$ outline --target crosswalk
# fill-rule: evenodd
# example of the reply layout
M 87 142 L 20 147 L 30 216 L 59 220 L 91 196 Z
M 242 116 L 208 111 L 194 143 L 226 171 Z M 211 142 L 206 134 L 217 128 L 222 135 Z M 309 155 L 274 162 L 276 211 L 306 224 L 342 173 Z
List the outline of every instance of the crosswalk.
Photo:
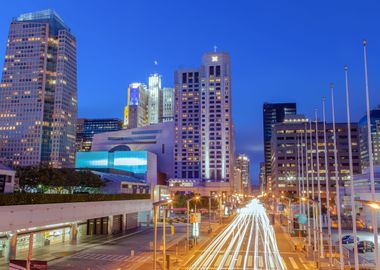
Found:
M 133 256 L 119 255 L 115 255 L 96 253 L 78 253 L 71 256 L 71 258 L 79 259 L 92 260 L 108 261 L 113 262 L 141 262 L 147 259 L 146 258 L 145 256 Z
M 252 255 L 248 255 L 248 257 L 246 260 L 246 269 L 254 269 L 255 266 L 257 270 L 266 269 L 276 269 L 275 265 L 270 260 L 266 263 L 267 260 L 265 259 L 264 255 L 258 255 L 256 256 Z M 287 269 L 298 270 L 305 269 L 309 269 L 308 265 L 303 262 L 298 256 L 293 257 L 291 256 L 286 256 L 281 258 L 283 262 L 287 267 Z M 245 255 L 238 255 L 235 259 L 234 269 L 243 269 L 244 267 Z M 218 268 L 221 264 L 223 260 L 224 254 L 222 253 L 215 257 L 214 261 L 209 269 L 214 269 Z M 231 264 L 233 257 L 232 253 L 226 257 L 223 267 L 223 269 L 228 269 Z

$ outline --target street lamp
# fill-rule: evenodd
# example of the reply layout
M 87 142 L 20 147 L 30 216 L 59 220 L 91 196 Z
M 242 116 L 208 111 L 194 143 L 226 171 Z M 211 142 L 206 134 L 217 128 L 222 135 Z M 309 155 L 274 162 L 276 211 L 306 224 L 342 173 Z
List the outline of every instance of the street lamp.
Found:
M 187 204 L 187 227 L 186 225 L 187 233 L 186 231 L 187 242 L 186 247 L 188 247 L 189 243 L 189 225 L 190 209 L 190 201 L 196 200 L 197 202 L 200 198 L 200 196 L 196 196 L 194 197 L 193 197 L 189 199 L 188 198 L 186 202 Z M 196 203 L 195 205 L 195 213 L 196 211 Z
M 171 203 L 173 201 L 170 199 L 166 199 L 168 200 L 164 200 L 158 201 L 153 203 L 154 211 L 154 270 L 158 269 L 157 268 L 156 264 L 157 260 L 157 226 L 158 210 L 160 206 L 167 205 Z M 164 210 L 163 221 L 163 264 L 165 270 L 166 268 L 166 225 L 165 223 L 166 209 Z

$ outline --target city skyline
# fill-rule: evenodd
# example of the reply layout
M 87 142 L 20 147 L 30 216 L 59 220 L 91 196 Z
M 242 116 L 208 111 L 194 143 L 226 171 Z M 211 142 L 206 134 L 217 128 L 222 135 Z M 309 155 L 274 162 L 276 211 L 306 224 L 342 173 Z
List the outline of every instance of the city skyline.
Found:
M 215 7 L 215 12 L 206 15 L 214 19 L 218 19 L 218 13 L 230 9 L 231 14 L 230 19 L 211 23 L 227 26 L 211 34 L 197 22 L 192 22 L 201 29 L 197 34 L 204 42 L 181 42 L 181 46 L 164 41 L 171 39 L 176 40 L 184 36 L 176 30 L 189 26 L 182 11 L 183 5 L 173 6 L 175 12 L 166 13 L 164 6 L 155 3 L 141 2 L 135 4 L 112 1 L 105 4 L 97 3 L 89 7 L 81 3 L 61 3 L 49 1 L 39 1 L 31 3 L 23 3 L 22 7 L 16 2 L 4 4 L 0 18 L 3 26 L 0 30 L 0 54 L 4 55 L 8 28 L 11 18 L 19 14 L 50 8 L 55 9 L 70 27 L 78 39 L 78 75 L 79 116 L 88 118 L 109 117 L 122 118 L 126 91 L 130 81 L 144 81 L 149 74 L 157 72 L 163 75 L 163 85 L 173 87 L 174 70 L 182 66 L 194 66 L 203 52 L 212 51 L 215 44 L 218 51 L 226 51 L 230 54 L 233 67 L 234 92 L 233 96 L 236 146 L 236 152 L 247 152 L 252 162 L 252 179 L 257 183 L 259 162 L 263 160 L 262 143 L 261 116 L 260 108 L 263 102 L 296 102 L 300 113 L 312 116 L 315 105 L 320 108 L 321 97 L 329 95 L 329 81 L 335 81 L 337 100 L 343 100 L 344 90 L 343 65 L 348 64 L 350 68 L 350 80 L 352 92 L 352 99 L 357 101 L 352 112 L 352 121 L 358 121 L 364 114 L 364 85 L 361 44 L 362 38 L 368 38 L 369 73 L 370 93 L 373 109 L 379 102 L 379 79 L 375 77 L 380 67 L 380 57 L 377 53 L 380 49 L 380 43 L 375 26 L 378 22 L 377 16 L 372 16 L 379 5 L 373 1 L 364 7 L 346 1 L 344 7 L 339 3 L 322 2 L 317 8 L 306 4 L 292 4 L 261 4 L 244 2 L 240 5 L 228 5 L 226 1 Z M 138 12 L 130 12 L 127 21 L 121 15 L 126 10 L 144 10 L 148 22 L 142 23 L 137 20 Z M 158 41 L 144 46 L 128 41 L 134 35 L 144 41 L 153 37 Z M 337 121 L 345 121 L 344 103 L 337 104 Z M 101 40 L 108 30 L 121 31 L 122 35 L 111 35 L 110 40 Z M 116 79 L 111 82 L 99 74 L 113 72 Z M 327 7 L 330 12 L 324 20 L 316 19 Z M 107 21 L 95 19 L 113 13 L 112 20 Z M 90 26 L 97 29 L 98 36 L 86 32 Z M 82 10 L 86 7 L 87 15 L 81 18 L 76 10 Z M 107 44 L 113 44 L 115 49 L 105 54 Z M 209 2 L 203 7 L 211 11 L 214 3 Z M 197 4 L 190 8 L 189 16 L 195 13 Z M 162 19 L 154 29 L 152 25 L 158 18 Z M 303 94 L 307 87 L 309 93 L 305 98 Z M 95 54 L 99 60 L 94 62 L 92 58 Z M 171 24 L 174 18 L 177 23 L 176 27 Z M 85 100 L 91 95 L 91 104 Z M 104 66 L 112 67 L 107 71 Z M 96 41 L 97 46 L 90 46 Z M 102 95 L 106 90 L 109 95 Z M 246 28 L 253 30 L 243 32 Z M 273 20 L 268 25 L 268 19 Z

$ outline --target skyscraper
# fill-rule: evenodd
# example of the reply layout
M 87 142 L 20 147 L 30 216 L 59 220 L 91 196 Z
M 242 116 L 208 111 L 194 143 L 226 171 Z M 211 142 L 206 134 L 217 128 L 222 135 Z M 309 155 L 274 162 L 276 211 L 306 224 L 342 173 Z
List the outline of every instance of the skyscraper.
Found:
M 174 89 L 172 88 L 163 88 L 162 91 L 162 118 L 160 122 L 174 121 Z
M 219 183 L 229 183 L 233 178 L 234 161 L 233 144 L 233 132 L 231 114 L 231 88 L 230 61 L 228 53 L 204 53 L 202 60 L 202 66 L 198 69 L 185 69 L 176 71 L 175 76 L 175 165 L 175 177 L 183 181 L 187 181 L 194 186 L 201 185 L 208 182 Z
M 286 115 L 293 115 L 297 113 L 296 107 L 296 103 L 263 103 L 263 122 L 264 144 L 264 151 L 265 173 L 265 182 L 266 182 L 271 175 L 271 144 L 272 128 L 274 124 L 283 122 Z M 266 183 L 261 184 L 266 187 Z
M 127 104 L 124 110 L 124 118 L 123 127 L 128 129 L 145 126 L 148 124 L 148 93 L 145 85 L 138 83 L 131 83 L 128 88 Z
M 10 26 L 0 89 L 0 161 L 16 166 L 38 165 L 42 162 L 57 167 L 73 167 L 75 158 L 75 143 L 77 108 L 77 78 L 76 39 L 60 17 L 53 10 L 43 10 L 38 12 L 23 14 L 13 19 Z
M 370 111 L 370 122 L 371 120 L 370 126 L 372 139 L 372 143 L 373 159 L 374 165 L 380 165 L 380 107 Z M 369 167 L 368 139 L 367 116 L 363 116 L 360 120 L 358 124 L 360 143 L 360 147 L 361 167 L 363 171 Z
M 161 80 L 161 76 L 156 73 L 149 76 L 148 83 L 148 124 L 155 124 L 159 123 L 162 116 L 162 95 Z
M 243 192 L 248 193 L 249 193 L 250 189 L 250 160 L 247 155 L 243 154 L 238 154 L 235 161 L 235 167 L 239 169 L 241 172 L 241 180 Z
M 175 74 L 175 154 L 175 178 L 188 179 L 198 181 L 201 179 L 201 141 L 200 124 L 201 126 L 200 86 L 199 69 L 188 69 L 186 70 L 178 70 Z

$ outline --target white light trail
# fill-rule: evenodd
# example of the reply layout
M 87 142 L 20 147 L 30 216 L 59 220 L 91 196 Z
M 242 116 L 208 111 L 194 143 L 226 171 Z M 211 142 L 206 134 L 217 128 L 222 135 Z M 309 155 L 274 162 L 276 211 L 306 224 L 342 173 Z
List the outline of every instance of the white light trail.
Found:
M 253 254 L 253 269 L 272 269 L 287 270 L 279 253 L 273 228 L 270 224 L 264 208 L 258 200 L 253 200 L 244 208 L 240 211 L 232 222 L 226 227 L 224 231 L 217 236 L 202 253 L 189 269 L 195 270 L 198 269 L 234 269 L 239 268 L 243 269 L 252 268 L 252 260 L 247 258 Z M 244 265 L 236 265 L 241 263 L 242 261 Z M 258 260 L 264 257 L 264 260 Z

